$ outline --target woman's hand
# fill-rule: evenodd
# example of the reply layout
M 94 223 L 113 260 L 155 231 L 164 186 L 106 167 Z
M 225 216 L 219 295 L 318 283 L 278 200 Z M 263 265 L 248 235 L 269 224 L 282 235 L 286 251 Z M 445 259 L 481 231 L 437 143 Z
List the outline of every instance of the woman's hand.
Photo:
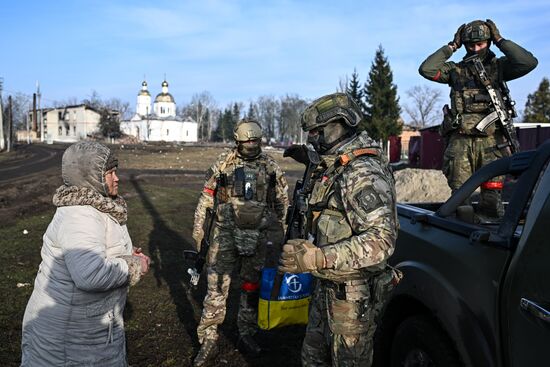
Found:
M 139 257 L 141 262 L 141 269 L 142 275 L 148 272 L 150 264 L 150 258 L 142 252 L 142 251 L 141 247 L 137 248 L 135 247 L 134 246 L 132 255 L 135 256 Z

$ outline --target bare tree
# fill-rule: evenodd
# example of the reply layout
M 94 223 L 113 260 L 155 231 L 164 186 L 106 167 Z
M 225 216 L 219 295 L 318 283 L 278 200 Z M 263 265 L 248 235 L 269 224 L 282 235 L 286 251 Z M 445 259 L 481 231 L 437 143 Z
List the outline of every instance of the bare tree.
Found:
M 346 74 L 346 76 L 342 77 L 339 78 L 338 87 L 337 85 L 336 92 L 346 93 L 349 83 L 349 78 Z
M 258 100 L 256 105 L 258 109 L 258 119 L 262 126 L 263 127 L 266 139 L 269 142 L 276 138 L 276 130 L 278 123 L 281 111 L 281 103 L 273 96 L 260 96 Z
M 216 102 L 211 93 L 207 91 L 202 92 L 193 95 L 190 103 L 182 107 L 179 114 L 185 117 L 191 117 L 197 122 L 199 129 L 199 139 L 202 140 L 210 141 L 212 137 L 213 123 L 212 124 L 213 118 L 216 114 Z
M 111 110 L 118 111 L 121 119 L 124 120 L 131 118 L 132 114 L 132 109 L 131 111 L 129 102 L 124 102 L 118 98 L 112 98 L 103 102 L 104 106 Z
M 26 120 L 28 114 L 31 106 L 32 97 L 26 94 L 17 91 L 11 100 L 13 125 L 14 129 L 21 129 L 25 128 Z M 5 99 L 1 105 L 8 106 L 7 99 Z
M 441 97 L 441 91 L 437 89 L 434 89 L 425 85 L 420 86 L 414 86 L 406 92 L 407 96 L 412 100 L 412 105 L 405 105 L 404 108 L 407 114 L 410 116 L 413 126 L 420 128 L 438 123 L 441 118 L 439 114 L 440 108 L 438 108 Z
M 95 108 L 99 110 L 104 107 L 104 103 L 101 97 L 97 91 L 93 90 L 92 89 L 90 96 L 87 98 L 82 100 L 81 103 L 85 104 L 91 107 Z
M 281 98 L 281 110 L 279 122 L 279 131 L 281 140 L 286 143 L 297 142 L 302 141 L 301 137 L 302 131 L 300 125 L 300 116 L 308 103 L 297 95 L 287 95 Z

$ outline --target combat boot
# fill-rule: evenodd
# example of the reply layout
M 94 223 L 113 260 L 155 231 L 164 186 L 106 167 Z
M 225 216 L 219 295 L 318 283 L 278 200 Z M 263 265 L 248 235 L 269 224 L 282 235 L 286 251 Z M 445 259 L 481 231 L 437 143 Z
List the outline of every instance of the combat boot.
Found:
M 239 349 L 243 351 L 245 353 L 251 356 L 258 356 L 261 352 L 262 350 L 260 346 L 259 346 L 251 335 L 242 335 L 244 336 L 240 336 L 238 344 Z
M 213 339 L 206 339 L 201 346 L 201 348 L 197 354 L 193 362 L 193 367 L 198 367 L 205 366 L 208 361 L 214 358 L 218 351 L 217 340 Z

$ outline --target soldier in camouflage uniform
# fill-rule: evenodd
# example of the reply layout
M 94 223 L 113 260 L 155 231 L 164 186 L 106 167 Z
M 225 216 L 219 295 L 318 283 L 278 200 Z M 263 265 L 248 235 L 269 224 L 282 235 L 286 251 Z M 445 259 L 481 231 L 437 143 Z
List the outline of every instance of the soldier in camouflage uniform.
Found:
M 217 329 L 224 319 L 226 311 L 226 303 L 233 269 L 237 266 L 241 280 L 241 295 L 238 316 L 239 343 L 246 351 L 256 354 L 260 352 L 260 348 L 252 338 L 257 329 L 257 307 L 259 296 L 259 279 L 266 255 L 265 236 L 268 225 L 274 222 L 284 223 L 288 201 L 288 185 L 282 171 L 272 157 L 262 152 L 261 147 L 262 129 L 256 120 L 241 120 L 234 129 L 234 137 L 237 143 L 235 148 L 222 154 L 207 172 L 205 185 L 195 212 L 193 235 L 199 252 L 202 238 L 206 235 L 203 230 L 207 208 L 213 208 L 213 193 L 217 193 L 218 205 L 213 233 L 213 240 L 207 254 L 207 294 L 204 300 L 202 316 L 197 331 L 201 348 L 194 362 L 195 366 L 200 366 L 216 353 Z
M 447 84 L 451 87 L 451 107 L 444 109 L 444 119 L 440 129 L 441 134 L 446 138 L 447 144 L 444 156 L 443 171 L 447 178 L 450 187 L 454 192 L 479 168 L 499 158 L 510 154 L 500 126 L 492 125 L 483 133 L 474 127 L 493 110 L 493 105 L 487 89 L 482 83 L 472 63 L 463 61 L 456 63 L 448 60 L 464 43 L 467 53 L 465 58 L 475 53 L 479 55 L 493 87 L 503 93 L 503 82 L 515 79 L 525 75 L 536 67 L 538 61 L 532 54 L 513 42 L 502 38 L 495 23 L 488 19 L 484 21 L 478 20 L 459 26 L 453 40 L 428 57 L 421 65 L 419 71 L 422 76 L 435 82 Z M 502 217 L 503 209 L 500 194 L 503 184 L 503 177 L 497 177 L 481 186 L 481 197 L 478 213 L 488 219 Z M 505 56 L 498 58 L 489 48 L 492 41 Z
M 385 156 L 379 147 L 365 132 L 357 133 L 356 128 L 361 119 L 361 112 L 349 95 L 338 93 L 319 98 L 305 109 L 301 121 L 303 130 L 309 132 L 308 140 L 320 155 L 321 163 L 312 178 L 312 185 L 309 189 L 307 223 L 308 239 L 293 239 L 284 244 L 278 271 L 291 273 L 310 272 L 317 278 L 310 306 L 309 320 L 302 348 L 302 366 L 356 366 L 367 367 L 372 364 L 373 340 L 377 317 L 389 293 L 398 279 L 397 273 L 387 266 L 387 260 L 394 250 L 398 224 L 396 214 L 394 179 Z

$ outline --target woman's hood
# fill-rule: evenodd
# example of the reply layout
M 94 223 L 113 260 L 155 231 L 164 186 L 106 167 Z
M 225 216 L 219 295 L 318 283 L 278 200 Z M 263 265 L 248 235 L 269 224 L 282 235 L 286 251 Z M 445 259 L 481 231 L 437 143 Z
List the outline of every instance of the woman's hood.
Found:
M 72 145 L 66 149 L 62 159 L 62 178 L 65 185 L 91 188 L 105 196 L 109 195 L 105 181 L 105 172 L 112 167 L 107 166 L 112 165 L 113 155 L 110 149 L 104 145 L 96 142 L 88 141 L 82 141 Z

